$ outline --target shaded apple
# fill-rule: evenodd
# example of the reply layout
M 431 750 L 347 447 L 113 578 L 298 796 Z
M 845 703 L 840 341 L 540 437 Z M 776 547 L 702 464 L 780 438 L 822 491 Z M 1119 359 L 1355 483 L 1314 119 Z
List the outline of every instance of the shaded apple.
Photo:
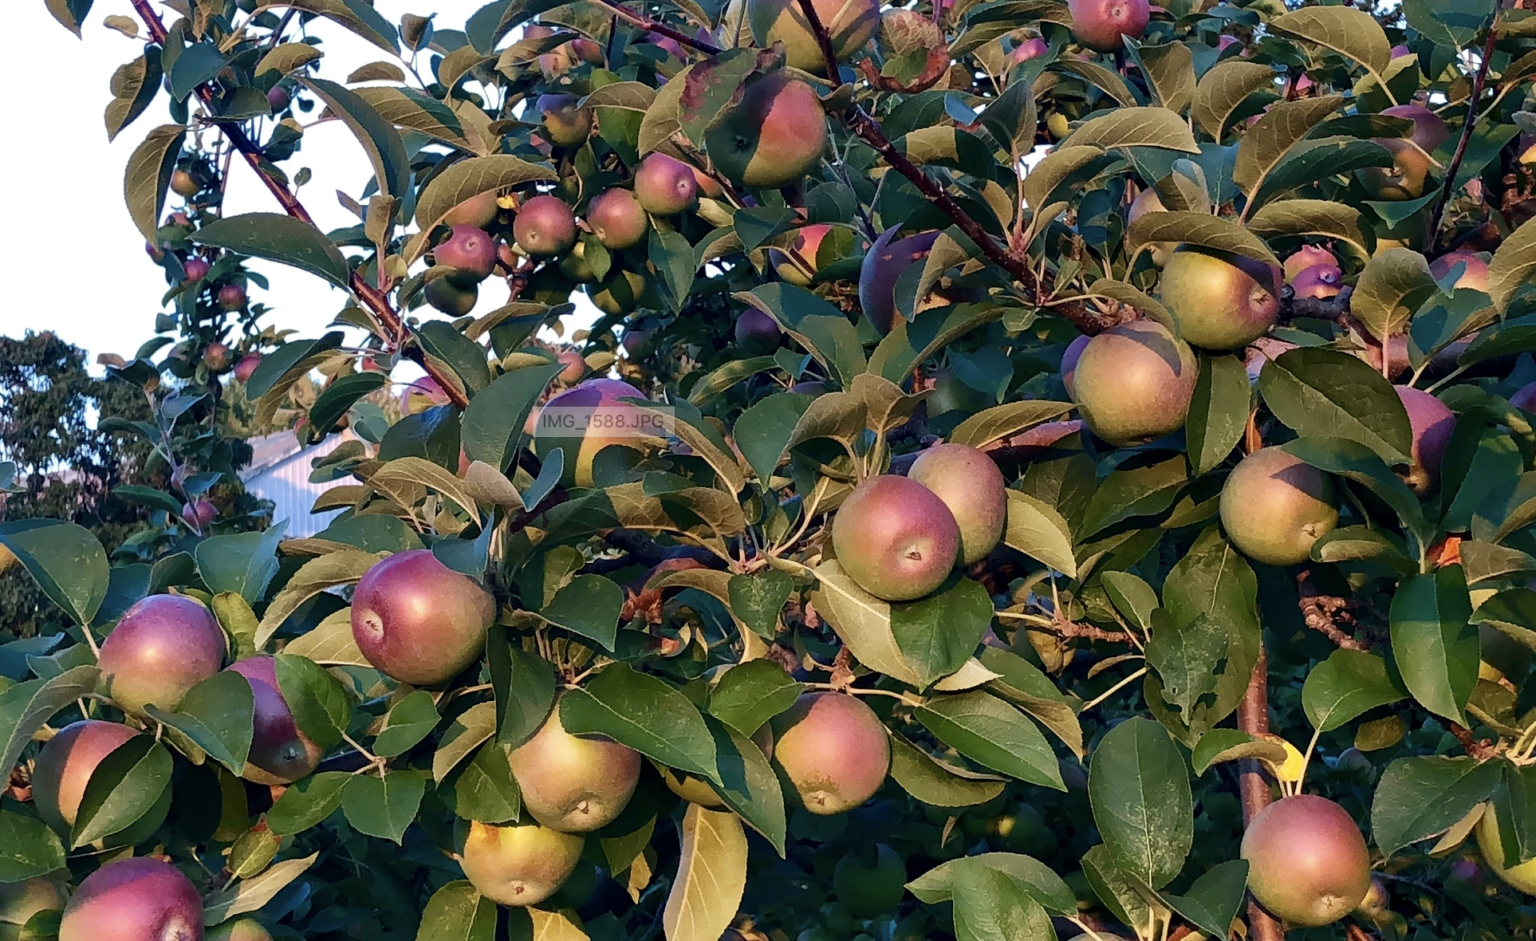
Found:
M 245 289 L 242 285 L 235 283 L 228 283 L 219 288 L 216 297 L 218 306 L 223 310 L 233 312 L 244 308 L 247 301 L 247 294 Z
M 1440 469 L 1456 421 L 1455 414 L 1434 395 L 1412 387 L 1399 385 L 1394 387 L 1407 412 L 1412 430 L 1411 465 L 1404 479 L 1415 493 L 1424 494 L 1434 489 L 1438 482 Z
M 784 43 L 788 67 L 822 75 L 826 72 L 825 57 L 798 0 L 746 0 L 748 25 L 756 45 L 766 48 L 776 42 Z M 880 25 L 879 0 L 812 0 L 818 19 L 828 32 L 836 58 L 840 63 L 869 43 Z
M 1286 280 L 1291 281 L 1304 271 L 1317 265 L 1327 265 L 1338 268 L 1338 259 L 1332 252 L 1320 246 L 1305 245 L 1284 259 L 1283 269 Z
M 42 912 L 57 912 L 63 910 L 67 902 L 65 887 L 57 880 L 44 877 L 37 877 L 16 882 L 0 883 L 0 941 L 20 941 L 22 928 L 34 916 Z
M 635 406 L 622 400 L 626 398 L 644 398 L 643 394 L 628 383 L 616 379 L 594 378 L 558 394 L 546 402 L 539 413 L 534 449 L 539 456 L 546 457 L 556 448 L 562 448 L 565 456 L 563 478 L 568 486 L 593 487 L 592 464 L 603 448 L 615 445 L 641 450 L 644 444 L 635 429 L 622 420 L 598 423 L 582 432 L 586 417 L 601 409 L 617 419 L 625 413 L 638 411 Z
M 586 251 L 587 241 L 579 239 L 573 245 L 570 251 L 561 257 L 558 266 L 561 273 L 570 280 L 579 284 L 588 284 L 597 281 L 596 273 L 586 258 Z
M 833 873 L 832 887 L 839 901 L 857 918 L 874 918 L 896 909 L 904 896 L 907 873 L 904 861 L 896 851 L 884 843 L 873 846 L 873 851 L 850 852 L 838 861 Z
M 238 661 L 226 669 L 245 677 L 252 691 L 254 703 L 252 744 L 241 777 L 258 784 L 275 785 L 287 784 L 306 776 L 316 768 L 323 756 L 323 751 L 299 730 L 287 702 L 281 692 L 275 671 L 275 659 L 269 656 L 257 656 Z
M 182 518 L 190 525 L 199 530 L 206 530 L 217 518 L 218 512 L 214 504 L 204 498 L 184 504 L 182 508 Z
M 1123 48 L 1123 37 L 1141 39 L 1150 21 L 1150 8 L 1148 0 L 1068 0 L 1068 11 L 1071 18 L 1073 35 L 1082 44 L 1099 52 L 1114 52 Z
M 606 248 L 620 250 L 632 247 L 644 240 L 649 228 L 649 218 L 635 195 L 629 190 L 614 188 L 598 194 L 589 203 L 586 216 L 588 224 L 600 243 Z
M 573 384 L 579 381 L 586 374 L 588 367 L 586 361 L 578 351 L 573 349 L 561 350 L 557 355 L 557 360 L 563 367 L 556 377 L 560 381 L 566 384 Z
M 1437 281 L 1446 278 L 1459 268 L 1460 273 L 1452 286 L 1457 289 L 1470 289 L 1487 292 L 1488 263 L 1479 255 L 1473 252 L 1455 251 L 1441 256 L 1430 263 L 1430 271 Z
M 201 191 L 202 187 L 191 174 L 184 170 L 177 169 L 172 172 L 170 182 L 170 189 L 177 194 L 188 199 L 195 196 Z
M 260 922 L 250 918 L 238 918 L 221 924 L 208 930 L 204 941 L 273 941 L 272 936 Z
M 200 256 L 194 256 L 186 260 L 183 266 L 185 276 L 188 281 L 199 281 L 206 277 L 211 269 L 211 264 L 207 259 Z
M 358 583 L 352 599 L 351 622 L 353 636 L 365 658 L 378 670 L 397 680 L 417 686 L 433 686 L 447 681 L 473 663 L 483 650 L 485 635 L 497 613 L 495 600 L 478 582 L 448 568 L 428 549 L 398 552 L 373 565 Z
M 1087 346 L 1092 338 L 1086 335 L 1081 335 L 1069 343 L 1062 355 L 1060 370 L 1061 379 L 1069 397 L 1075 398 L 1075 371 L 1083 351 Z
M 689 210 L 697 200 L 699 188 L 694 168 L 688 164 L 664 153 L 655 152 L 648 155 L 642 160 L 634 174 L 634 195 L 644 209 L 653 215 L 670 216 Z
M 99 720 L 82 720 L 67 725 L 43 746 L 35 762 L 32 780 L 33 801 L 40 817 L 57 832 L 67 835 L 73 827 L 89 780 L 96 768 L 106 756 L 139 733 L 124 724 Z
M 578 97 L 570 94 L 557 93 L 541 95 L 534 106 L 541 116 L 545 135 L 555 145 L 563 147 L 573 147 L 584 143 L 591 135 L 593 114 L 591 108 L 580 106 Z
M 1172 433 L 1183 427 L 1193 393 L 1198 371 L 1196 360 L 1189 346 L 1155 321 L 1140 320 L 1118 325 L 1092 338 L 1083 350 L 1073 372 L 1073 391 L 1082 419 L 1098 437 L 1119 447 Z
M 832 542 L 838 561 L 849 577 L 868 593 L 888 601 L 908 601 L 930 594 L 944 582 L 959 557 L 960 531 L 954 515 L 939 496 L 915 480 L 895 475 L 881 475 L 863 480 L 844 501 L 833 517 Z
M 419 414 L 429 408 L 445 404 L 449 401 L 447 394 L 436 380 L 429 376 L 423 376 L 406 385 L 400 396 L 401 412 L 407 415 Z
M 1266 333 L 1278 318 L 1282 274 L 1279 268 L 1232 253 L 1182 245 L 1168 259 L 1159 282 L 1160 299 L 1178 318 L 1183 340 L 1191 345 L 1213 350 L 1229 350 L 1244 346 Z
M 1343 272 L 1338 266 L 1326 264 L 1319 264 L 1310 267 L 1297 274 L 1291 283 L 1294 295 L 1297 299 L 1327 299 L 1338 295 L 1342 286 Z
M 1221 521 L 1231 542 L 1244 554 L 1263 563 L 1280 566 L 1297 564 L 1308 560 L 1313 543 L 1336 527 L 1339 513 L 1333 504 L 1334 488 L 1329 476 L 1278 448 L 1264 448 L 1245 456 L 1228 476 L 1219 499 Z
M 497 261 L 497 242 L 481 229 L 466 225 L 452 226 L 450 238 L 433 249 L 434 264 L 445 265 L 455 269 L 449 278 L 458 288 L 470 288 L 482 282 L 492 274 Z
M 1536 413 L 1536 381 L 1523 386 L 1509 397 L 1509 401 L 1512 406 L 1527 412 Z
M 1431 162 L 1429 155 L 1449 138 L 1449 129 L 1439 115 L 1420 105 L 1409 104 L 1390 107 L 1380 112 L 1386 116 L 1410 119 L 1415 124 L 1410 139 L 1378 138 L 1374 140 L 1389 151 L 1393 160 L 1392 167 L 1368 167 L 1359 171 L 1360 181 L 1377 199 L 1386 200 L 1414 199 L 1422 195 Z
M 818 268 L 817 257 L 822 241 L 832 228 L 830 224 L 812 224 L 797 228 L 795 238 L 787 250 L 774 247 L 769 249 L 767 255 L 768 263 L 781 280 L 802 287 L 809 287 Z
M 1486 808 L 1475 829 L 1476 839 L 1484 860 L 1499 878 L 1513 888 L 1528 895 L 1536 895 L 1536 859 L 1527 860 L 1512 866 L 1505 866 L 1504 841 L 1494 810 L 1491 806 Z
M 818 815 L 833 815 L 853 809 L 871 798 L 882 787 L 890 766 L 890 745 L 887 731 L 873 711 L 855 696 L 837 692 L 817 692 L 802 694 L 791 708 L 772 720 L 775 740 L 774 763 L 805 810 Z
M 861 263 L 858 288 L 860 308 L 871 324 L 883 335 L 891 331 L 896 313 L 895 296 L 896 284 L 902 273 L 911 265 L 927 256 L 938 236 L 939 232 L 928 232 L 900 239 L 895 238 L 901 227 L 897 225 L 888 229 L 877 238 L 866 253 Z
M 251 353 L 242 356 L 235 366 L 234 371 L 234 378 L 241 383 L 246 383 L 262 361 L 262 355 L 258 353 Z
M 153 858 L 139 857 L 109 862 L 84 879 L 65 908 L 59 932 L 59 941 L 200 941 L 204 936 L 204 916 L 201 898 L 194 884 L 175 867 Z
M 291 99 L 289 91 L 282 86 L 278 85 L 268 90 L 266 96 L 269 106 L 275 114 L 283 111 L 289 106 Z
M 1334 923 L 1351 912 L 1367 894 L 1371 880 L 1370 856 L 1359 827 L 1344 809 L 1332 801 L 1314 795 L 1298 795 L 1282 799 L 1261 810 L 1248 825 L 1242 840 L 1240 857 L 1250 863 L 1248 885 L 1255 898 L 1269 911 L 1294 927 L 1318 927 Z
M 537 733 L 509 753 L 510 768 L 522 791 L 523 809 L 544 826 L 566 833 L 584 833 L 599 829 L 617 817 L 627 805 L 638 783 L 641 761 L 639 753 L 604 736 L 580 737 L 566 732 L 562 726 L 558 701 Z
M 225 634 L 209 610 L 192 598 L 174 595 L 153 595 L 131 606 L 101 645 L 99 663 L 104 691 L 126 712 L 140 715 L 148 704 L 173 711 L 190 688 L 218 672 L 228 648 Z
M 663 780 L 669 790 L 684 800 L 709 808 L 717 808 L 725 806 L 724 802 L 707 781 L 697 776 L 658 765 Z M 774 739 L 771 725 L 765 724 L 749 737 L 768 759 L 772 759 L 774 752 Z
M 571 208 L 556 196 L 546 194 L 533 197 L 519 207 L 513 222 L 513 234 L 518 245 L 529 254 L 536 257 L 551 257 L 569 250 L 577 238 L 576 220 Z
M 480 894 L 500 904 L 517 907 L 539 904 L 553 894 L 570 877 L 580 859 L 584 842 L 582 836 L 559 832 L 531 822 L 516 823 L 503 826 L 472 822 L 460 853 L 460 863 L 466 876 Z
M 457 286 L 451 277 L 435 277 L 427 283 L 424 290 L 424 297 L 429 305 L 440 312 L 452 317 L 465 316 L 472 311 L 478 299 L 478 288 L 473 283 L 466 287 Z
M 748 86 L 735 110 L 705 134 L 706 149 L 717 169 L 735 184 L 754 189 L 778 188 L 795 182 L 818 165 L 826 148 L 828 135 L 825 111 L 813 87 L 781 70 L 760 78 Z
M 926 487 L 941 499 L 950 510 L 958 526 L 960 539 L 959 563 L 969 564 L 984 558 L 1001 540 L 1006 522 L 1007 508 L 1006 482 L 996 464 L 985 452 L 963 444 L 943 443 L 923 450 L 908 470 L 908 477 Z
M 612 316 L 622 316 L 636 309 L 646 288 L 646 281 L 642 274 L 626 269 L 610 272 L 608 278 L 598 283 L 587 285 L 585 289 L 593 304 L 601 311 Z M 626 337 L 630 334 L 626 329 Z
M 1381 346 L 1368 345 L 1356 354 L 1365 360 L 1376 371 L 1391 379 L 1397 379 L 1406 375 L 1411 368 L 1406 333 L 1388 336 Z M 1386 367 L 1383 369 L 1383 349 L 1385 349 Z
M 447 213 L 442 222 L 451 227 L 466 225 L 483 230 L 487 229 L 497 221 L 499 215 L 498 194 L 494 189 L 478 194 L 456 205 Z
M 1127 225 L 1133 224 L 1141 218 L 1149 214 L 1167 211 L 1155 188 L 1148 186 L 1139 193 L 1128 208 L 1126 217 Z M 1168 258 L 1177 248 L 1179 243 L 1166 241 L 1152 242 L 1149 248 L 1149 256 L 1156 267 L 1163 267 L 1167 262 Z
M 778 347 L 783 333 L 778 324 L 772 317 L 755 308 L 747 308 L 737 317 L 734 327 L 734 337 L 736 345 L 744 352 L 754 356 L 767 355 Z

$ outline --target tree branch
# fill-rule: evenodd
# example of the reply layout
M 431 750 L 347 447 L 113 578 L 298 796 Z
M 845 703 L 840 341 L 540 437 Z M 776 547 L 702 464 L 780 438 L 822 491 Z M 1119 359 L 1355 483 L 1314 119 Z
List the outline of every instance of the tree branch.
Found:
M 218 127 L 279 203 L 288 216 L 314 226 L 314 220 L 285 183 L 263 165 L 262 149 L 237 124 L 219 121 Z M 375 317 L 387 334 L 386 343 L 398 350 L 409 337 L 409 330 L 399 313 L 394 310 L 386 294 L 354 270 L 349 273 L 350 289 Z M 440 386 L 453 404 L 462 409 L 468 405 L 468 398 L 459 387 L 459 382 L 436 366 L 419 349 L 413 348 L 406 355 L 420 365 Z M 147 0 L 129 0 L 155 42 L 163 46 L 168 34 L 163 22 Z M 212 88 L 205 84 L 196 88 L 199 99 L 211 105 L 216 97 Z
M 1439 241 L 1440 230 L 1448 204 L 1454 192 L 1456 176 L 1466 153 L 1476 123 L 1477 115 L 1498 36 L 1497 30 L 1498 14 L 1489 25 L 1480 63 L 1474 79 L 1468 103 L 1468 110 L 1454 154 L 1447 168 L 1440 195 L 1430 219 L 1428 231 L 1428 247 L 1432 255 Z
M 709 55 L 718 54 L 724 50 L 712 43 L 688 35 L 662 22 L 631 10 L 615 0 L 594 0 L 597 4 L 610 10 L 619 18 L 635 26 L 671 39 L 686 47 L 690 47 Z
M 1267 681 L 1267 657 L 1261 645 L 1259 656 L 1243 699 L 1239 705 L 1237 715 L 1238 727 L 1250 735 L 1259 737 L 1269 732 Z M 1254 759 L 1243 759 L 1240 763 L 1240 792 L 1245 829 L 1271 801 L 1270 785 L 1259 762 Z M 1254 941 L 1283 941 L 1285 933 L 1281 924 L 1260 907 L 1256 901 L 1250 899 L 1248 905 L 1249 937 Z
M 1309 572 L 1304 571 L 1297 576 L 1300 606 L 1304 622 L 1308 628 L 1322 634 L 1340 648 L 1359 651 L 1368 650 L 1368 645 L 1356 640 L 1352 634 L 1338 626 L 1338 620 L 1353 621 L 1353 617 L 1346 612 L 1347 599 L 1320 594 L 1311 580 Z

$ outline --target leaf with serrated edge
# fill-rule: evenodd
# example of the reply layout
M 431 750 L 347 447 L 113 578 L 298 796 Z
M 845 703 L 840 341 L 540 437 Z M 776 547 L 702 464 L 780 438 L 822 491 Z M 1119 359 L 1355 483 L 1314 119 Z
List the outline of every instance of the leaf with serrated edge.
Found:
M 1126 236 L 1127 249 L 1134 254 L 1158 242 L 1180 242 L 1230 252 L 1278 267 L 1280 263 L 1267 244 L 1235 222 L 1205 213 L 1185 211 L 1167 211 L 1146 213 L 1129 227 Z
M 686 811 L 681 827 L 682 848 L 677 877 L 664 907 L 662 919 L 667 941 L 716 941 L 733 921 L 745 889 L 747 869 L 747 842 L 741 820 L 732 813 L 710 810 L 692 803 Z
M 1520 288 L 1536 280 L 1536 218 L 1526 222 L 1502 241 L 1489 264 L 1487 276 L 1489 294 L 1498 306 L 1506 306 Z
M 1357 249 L 1362 256 L 1369 256 L 1368 240 L 1360 211 L 1349 205 L 1328 200 L 1306 199 L 1289 199 L 1267 203 L 1249 218 L 1248 230 L 1260 236 L 1286 235 L 1291 236 L 1315 235 L 1335 238 L 1347 242 Z
M 1439 289 L 1424 256 L 1408 248 L 1392 247 L 1373 256 L 1360 275 L 1350 302 L 1351 313 L 1380 341 L 1405 330 L 1414 312 Z
M 1148 147 L 1198 154 L 1200 149 L 1187 125 L 1179 115 L 1160 107 L 1117 108 L 1116 110 L 1087 121 L 1063 141 L 1069 146 L 1097 145 L 1106 149 Z
M 1030 556 L 1071 578 L 1076 578 L 1078 570 L 1073 548 L 1070 526 L 1057 510 L 1045 502 L 1015 490 L 1007 491 L 1007 516 L 1003 539 L 1005 544 Z
M 1345 103 L 1342 96 L 1327 97 L 1277 102 L 1241 137 L 1233 170 L 1233 181 L 1251 198 L 1268 173 L 1282 161 L 1293 145 L 1302 139 L 1320 122 L 1339 109 Z
M 1246 98 L 1261 89 L 1273 87 L 1278 74 L 1271 66 L 1233 58 L 1218 63 L 1201 78 L 1196 88 L 1191 109 L 1191 116 L 1196 125 L 1214 140 L 1220 142 L 1223 130 L 1233 114 Z
M 1391 43 L 1382 27 L 1370 14 L 1361 10 L 1340 6 L 1315 6 L 1293 11 L 1267 22 L 1267 30 L 1273 33 L 1292 36 L 1330 49 L 1358 62 L 1373 72 L 1381 73 L 1392 61 Z

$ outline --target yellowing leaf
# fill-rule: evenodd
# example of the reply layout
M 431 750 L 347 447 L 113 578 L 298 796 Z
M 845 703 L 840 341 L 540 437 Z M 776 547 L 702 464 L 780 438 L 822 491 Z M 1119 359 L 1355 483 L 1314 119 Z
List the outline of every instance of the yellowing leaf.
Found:
M 1197 84 L 1191 108 L 1191 116 L 1197 126 L 1218 143 L 1232 114 L 1246 98 L 1260 89 L 1273 86 L 1277 77 L 1275 70 L 1269 66 L 1237 59 L 1228 59 L 1211 68 Z
M 706 809 L 695 804 L 689 806 L 682 824 L 682 846 L 678 872 L 663 912 L 663 927 L 667 941 L 717 941 L 734 919 L 745 888 L 747 857 L 747 843 L 742 823 L 734 813 Z
M 532 941 L 588 941 L 589 936 L 563 913 L 543 911 L 531 908 L 527 910 L 533 926 Z
M 1198 154 L 1200 150 L 1189 128 L 1179 115 L 1160 107 L 1122 107 L 1086 122 L 1069 136 L 1064 142 L 1072 146 L 1097 145 L 1107 149 L 1139 147 L 1150 147 Z

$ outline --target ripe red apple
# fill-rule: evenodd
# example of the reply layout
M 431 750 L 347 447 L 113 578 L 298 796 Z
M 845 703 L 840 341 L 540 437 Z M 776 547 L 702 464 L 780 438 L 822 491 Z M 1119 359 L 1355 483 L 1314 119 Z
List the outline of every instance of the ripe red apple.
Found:
M 664 153 L 655 152 L 648 155 L 642 160 L 634 175 L 634 193 L 643 208 L 651 214 L 662 216 L 676 215 L 689 209 L 696 203 L 699 188 L 694 167 Z
M 1073 34 L 1082 45 L 1101 52 L 1113 52 L 1122 48 L 1122 37 L 1127 36 L 1133 39 L 1141 39 L 1150 21 L 1150 8 L 1148 0 L 1068 0 L 1068 11 L 1071 17 Z
M 818 165 L 828 142 L 826 115 L 816 91 L 808 83 L 794 78 L 781 70 L 758 79 L 748 86 L 735 110 L 705 134 L 706 149 L 718 170 L 735 184 L 753 189 L 773 189 L 793 184 Z
M 954 514 L 939 496 L 915 480 L 894 475 L 882 475 L 863 480 L 844 501 L 833 518 L 832 540 L 837 559 L 848 576 L 868 593 L 888 601 L 910 601 L 930 594 L 944 582 L 957 561 L 961 535 Z
M 274 114 L 282 112 L 289 106 L 291 100 L 290 91 L 279 85 L 268 90 L 266 98 Z
M 281 692 L 276 675 L 274 657 L 258 656 L 240 660 L 226 669 L 245 677 L 252 691 L 254 703 L 252 744 L 242 777 L 257 784 L 276 785 L 288 784 L 306 776 L 316 768 L 323 756 L 322 750 L 299 730 L 289 707 Z
M 519 207 L 513 223 L 513 233 L 516 241 L 527 253 L 536 257 L 552 257 L 568 251 L 577 239 L 577 228 L 574 214 L 569 206 L 556 196 L 546 194 L 533 197 Z
M 590 201 L 587 211 L 587 221 L 597 239 L 604 247 L 615 250 L 622 250 L 635 246 L 645 239 L 649 228 L 649 218 L 634 193 L 629 190 L 614 188 L 600 193 Z
M 211 371 L 215 373 L 223 373 L 229 369 L 230 348 L 222 342 L 214 341 L 205 348 L 203 356 L 203 363 Z
M 1198 374 L 1197 364 L 1189 346 L 1155 321 L 1138 320 L 1116 326 L 1092 338 L 1082 352 L 1073 371 L 1073 394 L 1085 423 L 1099 438 L 1120 447 L 1172 433 L 1183 427 Z
M 500 904 L 517 907 L 535 905 L 547 899 L 570 877 L 581 857 L 584 840 L 580 835 L 563 833 L 526 821 L 505 826 L 498 826 L 477 822 L 471 823 L 460 854 L 460 863 L 467 877 L 480 894 Z
M 1411 465 L 1405 479 L 1411 489 L 1420 494 L 1430 492 L 1438 482 L 1440 469 L 1456 420 L 1455 414 L 1434 395 L 1412 387 L 1399 385 L 1394 387 L 1408 414 L 1412 431 Z
M 199 941 L 204 935 L 204 918 L 201 898 L 194 884 L 175 867 L 153 858 L 139 857 L 109 862 L 84 879 L 66 907 L 60 927 L 59 941 Z
M 486 633 L 496 616 L 496 600 L 475 581 L 448 568 L 428 550 L 409 550 L 392 555 L 371 567 L 356 586 L 351 609 L 352 632 L 365 658 L 377 669 L 396 680 L 416 686 L 434 686 L 446 682 L 469 666 L 481 654 Z
M 556 377 L 561 382 L 567 384 L 573 384 L 581 380 L 586 373 L 588 368 L 586 361 L 578 351 L 573 349 L 561 350 L 557 355 L 557 361 L 564 366 Z
M 522 791 L 523 808 L 544 826 L 565 833 L 583 833 L 597 830 L 615 819 L 629 802 L 639 780 L 641 757 L 636 751 L 602 736 L 579 737 L 566 732 L 561 724 L 558 703 L 535 735 L 509 753 L 510 768 Z
M 876 714 L 855 696 L 834 692 L 812 692 L 801 695 L 791 708 L 771 721 L 775 739 L 774 760 L 805 809 L 816 815 L 833 815 L 855 808 L 874 796 L 884 782 L 890 766 L 890 746 L 888 734 Z
M 1295 297 L 1302 299 L 1324 299 L 1336 296 L 1341 290 L 1343 274 L 1342 270 L 1336 266 L 1327 264 L 1319 264 L 1310 267 L 1297 274 L 1291 283 Z
M 488 278 L 493 272 L 497 259 L 497 242 L 481 229 L 467 225 L 452 226 L 450 238 L 433 248 L 433 260 L 435 264 L 449 266 L 455 270 L 447 277 L 457 288 L 471 288 Z
M 99 663 L 104 691 L 127 713 L 142 714 L 145 706 L 151 704 L 173 711 L 190 688 L 218 672 L 228 648 L 224 632 L 209 610 L 191 597 L 172 595 L 154 595 L 137 602 L 124 615 L 101 646 Z
M 1319 265 L 1338 267 L 1338 259 L 1332 252 L 1320 246 L 1305 245 L 1285 258 L 1283 264 L 1284 276 L 1288 282 L 1293 280 L 1306 269 Z
M 749 355 L 766 355 L 778 347 L 782 336 L 782 331 L 776 321 L 768 315 L 755 308 L 748 308 L 735 320 L 734 335 L 736 346 Z
M 199 281 L 206 277 L 211 268 L 210 261 L 200 256 L 194 256 L 186 260 L 183 266 L 186 279 L 193 282 Z
M 57 832 L 67 835 L 74 826 L 80 804 L 92 773 L 107 755 L 139 733 L 122 723 L 97 720 L 81 720 L 66 726 L 43 746 L 35 762 L 32 780 L 33 802 L 40 817 Z
M 223 310 L 232 312 L 240 310 L 245 307 L 247 300 L 246 290 L 242 285 L 235 283 L 229 283 L 220 287 L 217 293 L 217 304 Z
M 1461 272 L 1452 286 L 1457 289 L 1464 288 L 1487 292 L 1488 264 L 1479 254 L 1465 251 L 1454 251 L 1441 256 L 1430 263 L 1431 274 L 1438 280 L 1444 279 L 1460 266 Z
M 781 280 L 802 287 L 809 287 L 818 268 L 817 259 L 822 241 L 832 228 L 830 224 L 813 224 L 799 227 L 789 252 L 776 248 L 769 248 L 767 255 L 769 264 Z
M 1333 504 L 1334 489 L 1330 478 L 1321 471 L 1276 448 L 1264 448 L 1246 455 L 1227 478 L 1219 502 L 1221 521 L 1231 542 L 1244 554 L 1260 562 L 1280 566 L 1298 564 L 1309 559 L 1312 545 L 1336 526 L 1339 513 Z
M 204 498 L 184 504 L 182 510 L 182 517 L 190 525 L 199 530 L 206 530 L 217 519 L 218 511 L 214 504 Z
M 624 426 L 624 422 L 604 423 L 586 428 L 584 434 L 578 429 L 565 427 L 559 423 L 564 417 L 580 421 L 598 409 L 616 416 L 636 407 L 621 399 L 644 397 L 641 392 L 622 380 L 596 378 L 587 380 L 551 398 L 540 411 L 534 445 L 536 453 L 545 458 L 555 447 L 564 448 L 564 475 L 569 485 L 588 488 L 593 486 L 593 463 L 599 452 L 612 444 L 638 449 L 643 446 L 634 428 Z
M 909 266 L 926 257 L 940 233 L 928 232 L 900 239 L 894 239 L 901 226 L 893 226 L 878 237 L 867 252 L 861 263 L 858 288 L 860 308 L 871 324 L 884 336 L 893 327 L 895 315 L 895 290 L 898 279 Z
M 1006 482 L 994 461 L 984 452 L 964 444 L 944 443 L 923 450 L 908 471 L 908 477 L 929 489 L 949 508 L 959 527 L 961 564 L 970 564 L 987 556 L 1002 538 L 1007 514 Z
M 251 376 L 262 361 L 262 356 L 258 353 L 250 353 L 241 357 L 234 368 L 234 376 L 236 380 L 242 383 L 248 382 Z
M 1242 347 L 1266 333 L 1278 317 L 1282 270 L 1236 254 L 1182 245 L 1168 259 L 1158 285 L 1162 301 L 1178 318 L 1183 340 L 1191 345 L 1213 350 L 1228 350 Z
M 1370 855 L 1358 826 L 1344 809 L 1328 799 L 1311 795 L 1299 795 L 1282 799 L 1263 809 L 1248 825 L 1241 844 L 1241 857 L 1250 863 L 1248 885 L 1256 900 L 1272 913 L 1294 927 L 1318 927 L 1334 923 L 1349 913 L 1367 895 L 1371 880 Z
M 747 20 L 756 45 L 766 48 L 775 42 L 784 42 L 787 66 L 820 75 L 826 72 L 825 57 L 803 11 L 796 0 L 747 0 Z M 818 18 L 829 34 L 835 56 L 840 63 L 868 44 L 880 25 L 879 0 L 813 0 Z
M 1015 46 L 1008 56 L 1009 65 L 1017 65 L 1049 52 L 1049 46 L 1042 38 L 1034 37 Z

